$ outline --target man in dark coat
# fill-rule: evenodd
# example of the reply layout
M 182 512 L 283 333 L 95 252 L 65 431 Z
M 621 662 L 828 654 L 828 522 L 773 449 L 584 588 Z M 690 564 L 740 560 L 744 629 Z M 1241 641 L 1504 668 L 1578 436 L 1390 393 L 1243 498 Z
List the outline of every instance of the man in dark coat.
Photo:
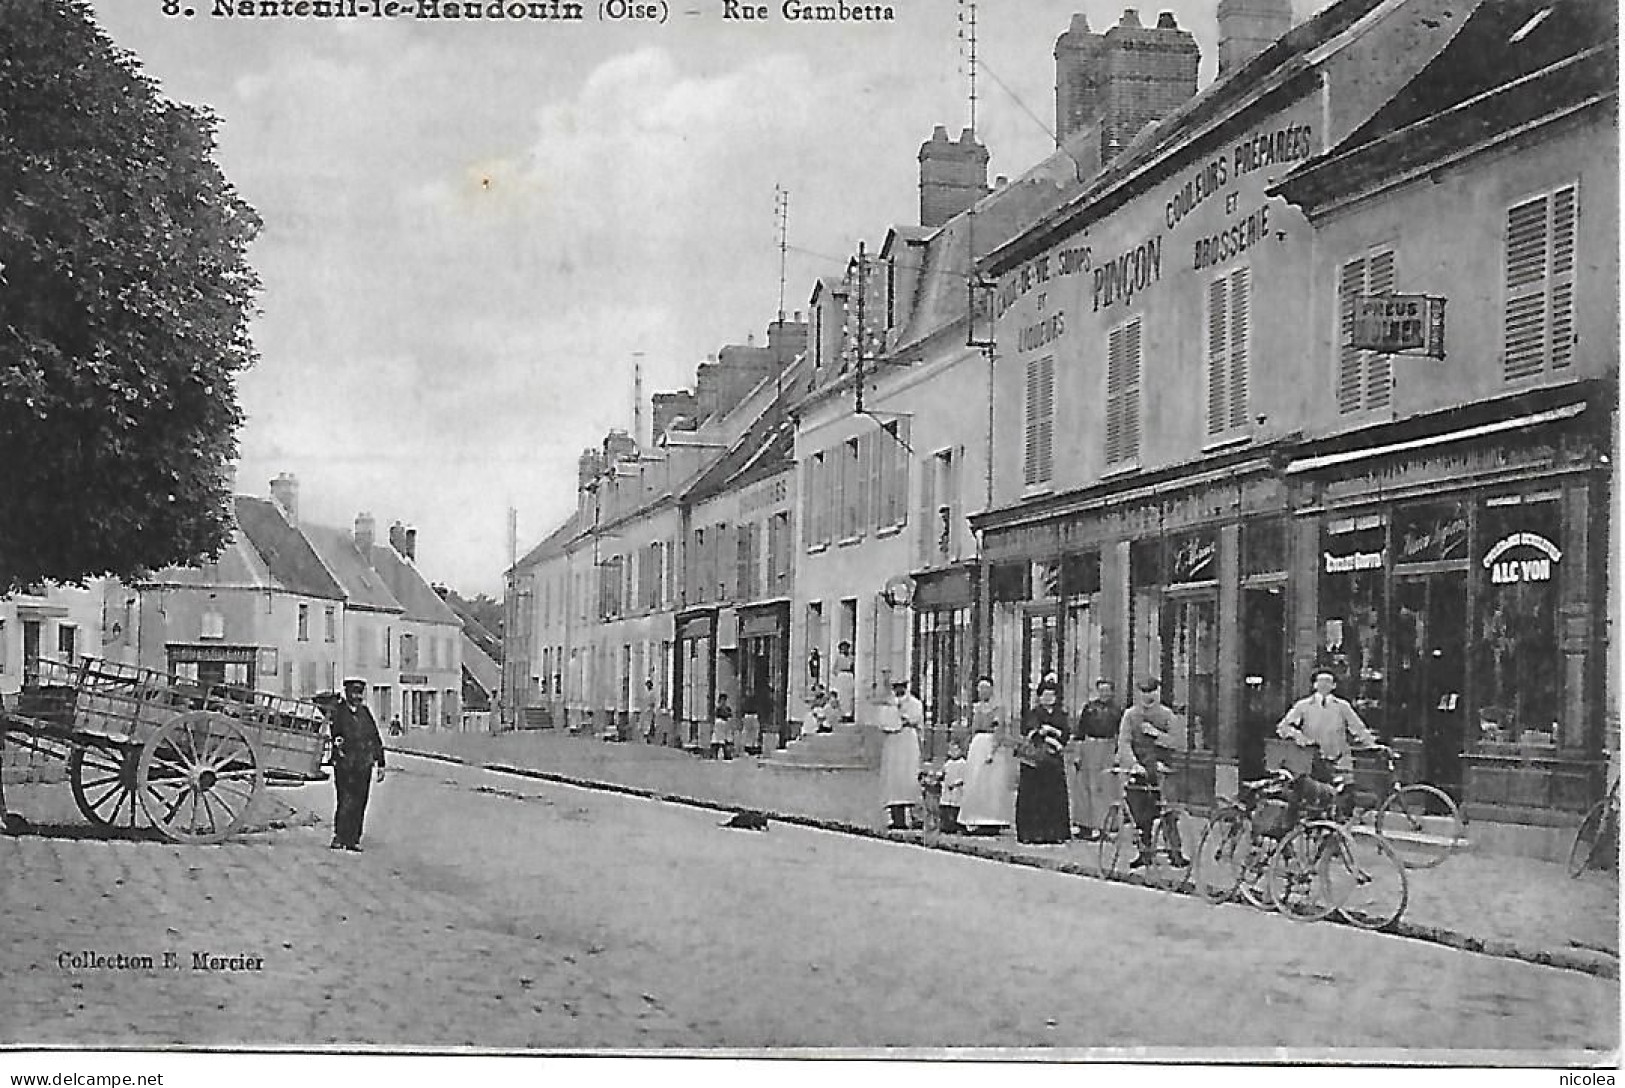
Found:
M 334 821 L 334 836 L 329 848 L 359 852 L 365 812 L 372 781 L 382 782 L 385 775 L 384 749 L 374 717 L 363 702 L 367 682 L 359 679 L 347 679 L 344 683 L 344 699 L 334 708 L 331 721 L 334 777 L 337 799 Z

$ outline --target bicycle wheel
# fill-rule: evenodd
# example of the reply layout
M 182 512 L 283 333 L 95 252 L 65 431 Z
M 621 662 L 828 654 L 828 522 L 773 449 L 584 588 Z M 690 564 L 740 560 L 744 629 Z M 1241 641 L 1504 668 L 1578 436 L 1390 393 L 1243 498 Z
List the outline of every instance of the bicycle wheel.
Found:
M 1340 918 L 1359 928 L 1378 930 L 1391 926 L 1401 917 L 1408 902 L 1408 876 L 1400 858 L 1387 840 L 1363 828 L 1345 828 L 1338 848 L 1328 856 L 1326 875 L 1332 898 L 1342 901 L 1337 913 Z
M 1124 803 L 1118 801 L 1111 804 L 1102 820 L 1101 837 L 1098 843 L 1098 869 L 1102 876 L 1120 875 L 1124 872 L 1136 830 L 1127 813 Z
M 1237 894 L 1252 844 L 1251 821 L 1244 812 L 1234 809 L 1225 809 L 1218 812 L 1207 822 L 1192 858 L 1191 881 L 1198 894 L 1215 903 L 1225 902 Z
M 1413 869 L 1435 867 L 1466 844 L 1467 837 L 1465 821 L 1454 799 L 1438 788 L 1423 784 L 1411 784 L 1399 787 L 1390 793 L 1376 812 L 1374 826 L 1375 832 L 1388 840 L 1403 865 Z
M 1336 897 L 1337 892 L 1347 892 L 1347 886 L 1334 887 L 1328 878 L 1332 859 L 1342 847 L 1341 840 L 1348 838 L 1337 825 L 1328 821 L 1312 821 L 1295 828 L 1284 837 L 1271 855 L 1266 873 L 1266 883 L 1270 897 L 1277 910 L 1296 920 L 1317 921 L 1329 916 L 1343 904 Z
M 1608 801 L 1604 800 L 1593 805 L 1580 824 L 1568 858 L 1568 870 L 1571 877 L 1577 878 L 1591 866 L 1593 856 L 1601 836 L 1602 827 Z

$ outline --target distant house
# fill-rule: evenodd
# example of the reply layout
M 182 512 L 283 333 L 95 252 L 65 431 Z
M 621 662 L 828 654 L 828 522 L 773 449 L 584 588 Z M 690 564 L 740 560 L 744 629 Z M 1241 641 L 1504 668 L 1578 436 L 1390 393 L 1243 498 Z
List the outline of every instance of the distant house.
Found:
M 370 550 L 371 564 L 404 610 L 389 653 L 393 657 L 392 674 L 400 695 L 399 712 L 407 727 L 431 728 L 454 725 L 459 721 L 462 684 L 462 626 L 457 616 L 416 569 L 415 562 L 416 531 L 396 523 L 390 528 L 388 545 L 374 544 Z
M 302 698 L 337 686 L 343 654 L 344 591 L 297 524 L 297 505 L 240 495 L 234 499 L 235 531 L 218 560 L 194 567 L 168 567 L 130 588 L 119 605 L 117 590 L 109 591 L 108 606 L 129 618 L 118 620 L 120 632 L 103 647 L 103 656 L 191 678 L 204 683 L 230 683 Z

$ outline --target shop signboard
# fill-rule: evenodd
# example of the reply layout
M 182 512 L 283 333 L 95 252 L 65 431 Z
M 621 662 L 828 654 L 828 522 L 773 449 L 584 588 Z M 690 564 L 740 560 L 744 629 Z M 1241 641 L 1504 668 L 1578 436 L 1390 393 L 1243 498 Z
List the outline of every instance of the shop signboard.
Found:
M 1380 295 L 1357 295 L 1355 299 L 1351 347 L 1386 354 L 1421 354 L 1442 359 L 1444 353 L 1444 315 L 1445 299 L 1415 294 L 1384 294 Z

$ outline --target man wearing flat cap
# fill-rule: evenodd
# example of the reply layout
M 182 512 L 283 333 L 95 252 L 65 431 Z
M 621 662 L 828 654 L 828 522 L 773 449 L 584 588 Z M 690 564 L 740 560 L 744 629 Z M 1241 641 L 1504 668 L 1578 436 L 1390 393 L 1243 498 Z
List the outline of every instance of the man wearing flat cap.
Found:
M 337 798 L 334 820 L 334 836 L 329 848 L 359 852 L 365 812 L 372 780 L 382 782 L 385 774 L 384 747 L 374 718 L 364 702 L 366 681 L 356 678 L 344 680 L 344 699 L 334 708 L 331 720 L 334 778 Z

